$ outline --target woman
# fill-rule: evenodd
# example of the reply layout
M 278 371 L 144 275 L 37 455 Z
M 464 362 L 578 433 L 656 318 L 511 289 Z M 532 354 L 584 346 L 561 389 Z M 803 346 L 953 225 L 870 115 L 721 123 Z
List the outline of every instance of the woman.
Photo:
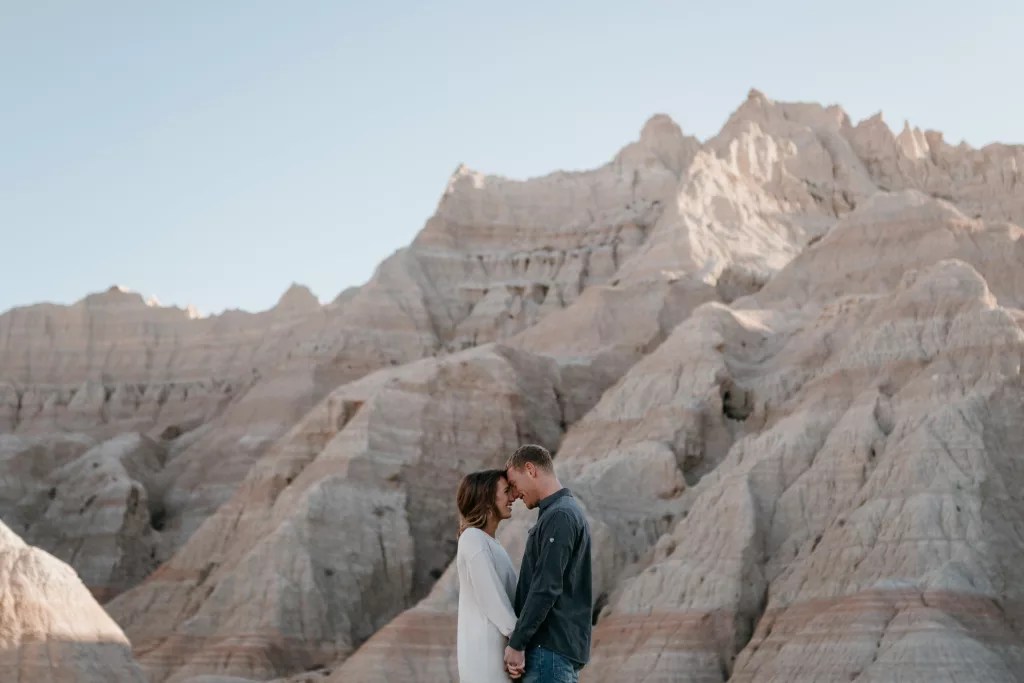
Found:
M 503 470 L 486 470 L 466 475 L 458 487 L 457 504 L 461 519 L 456 563 L 459 581 L 459 595 L 457 637 L 457 654 L 460 683 L 509 683 L 503 660 L 507 639 L 516 625 L 516 617 L 512 607 L 517 581 L 515 570 L 507 553 L 494 537 L 500 520 L 509 518 L 514 500 L 509 491 L 509 485 Z

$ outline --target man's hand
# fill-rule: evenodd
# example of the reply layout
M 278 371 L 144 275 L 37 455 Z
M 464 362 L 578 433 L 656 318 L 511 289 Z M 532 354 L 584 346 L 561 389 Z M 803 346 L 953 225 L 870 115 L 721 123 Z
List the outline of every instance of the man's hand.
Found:
M 504 653 L 504 660 L 506 671 L 512 679 L 517 679 L 521 677 L 525 669 L 525 655 L 524 651 L 520 651 L 507 646 Z

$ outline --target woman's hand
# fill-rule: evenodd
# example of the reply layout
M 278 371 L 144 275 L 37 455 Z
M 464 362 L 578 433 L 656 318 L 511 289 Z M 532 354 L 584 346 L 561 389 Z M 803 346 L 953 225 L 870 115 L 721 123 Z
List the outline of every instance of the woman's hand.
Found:
M 505 650 L 504 660 L 506 671 L 511 679 L 518 679 L 523 675 L 525 668 L 525 653 L 522 651 L 515 650 L 508 645 Z

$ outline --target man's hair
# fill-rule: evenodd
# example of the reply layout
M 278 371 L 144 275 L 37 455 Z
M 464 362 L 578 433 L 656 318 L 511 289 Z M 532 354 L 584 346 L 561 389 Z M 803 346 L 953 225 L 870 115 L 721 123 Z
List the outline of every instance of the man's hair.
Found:
M 458 488 L 456 500 L 460 518 L 459 529 L 459 536 L 466 528 L 484 528 L 492 515 L 501 516 L 496 504 L 496 498 L 500 482 L 505 476 L 505 470 L 492 469 L 470 473 L 463 478 Z
M 522 469 L 526 463 L 533 463 L 537 469 L 549 472 L 553 472 L 553 464 L 552 457 L 548 450 L 542 446 L 533 444 L 528 444 L 519 447 L 509 458 L 506 463 L 506 471 L 510 469 Z

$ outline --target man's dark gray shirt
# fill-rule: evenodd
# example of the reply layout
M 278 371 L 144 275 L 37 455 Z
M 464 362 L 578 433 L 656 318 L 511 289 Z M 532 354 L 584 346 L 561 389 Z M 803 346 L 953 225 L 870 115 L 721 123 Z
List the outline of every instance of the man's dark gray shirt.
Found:
M 591 647 L 592 603 L 591 544 L 589 525 L 579 505 L 569 490 L 564 488 L 540 501 L 538 522 L 529 532 L 517 587 L 514 607 L 519 620 L 508 644 L 515 650 L 525 650 L 530 646 L 541 646 L 582 665 L 588 661 Z

